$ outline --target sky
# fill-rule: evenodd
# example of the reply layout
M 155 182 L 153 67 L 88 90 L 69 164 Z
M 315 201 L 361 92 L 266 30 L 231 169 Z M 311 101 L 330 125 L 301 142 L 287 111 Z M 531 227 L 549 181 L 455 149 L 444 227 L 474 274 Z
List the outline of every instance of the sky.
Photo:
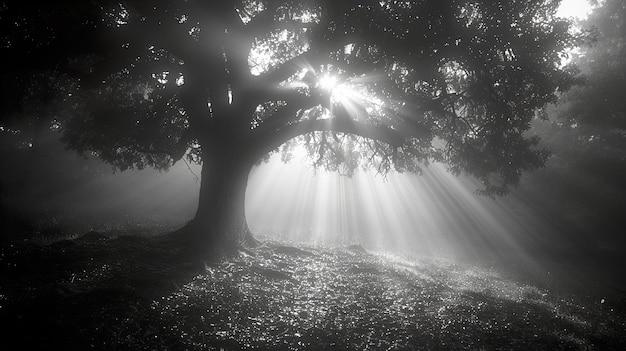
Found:
M 573 17 L 577 19 L 583 19 L 587 17 L 591 11 L 592 7 L 588 0 L 563 0 L 556 14 L 563 17 Z

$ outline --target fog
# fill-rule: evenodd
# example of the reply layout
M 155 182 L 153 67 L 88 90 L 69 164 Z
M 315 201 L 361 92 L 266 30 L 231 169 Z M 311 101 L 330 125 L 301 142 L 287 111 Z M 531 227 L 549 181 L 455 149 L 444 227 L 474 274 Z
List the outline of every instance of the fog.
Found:
M 278 240 L 316 245 L 360 245 L 366 249 L 413 255 L 424 255 L 476 262 L 503 267 L 510 265 L 545 274 L 560 274 L 575 283 L 591 276 L 600 283 L 619 288 L 623 282 L 617 278 L 622 237 L 604 230 L 595 232 L 575 227 L 557 200 L 538 190 L 527 176 L 523 178 L 521 186 L 506 196 L 493 198 L 479 196 L 474 191 L 480 186 L 470 178 L 451 175 L 442 164 L 430 164 L 421 175 L 392 173 L 385 176 L 359 170 L 351 177 L 312 168 L 306 159 L 296 159 L 285 165 L 276 155 L 268 162 L 251 169 L 246 196 L 246 213 L 250 229 L 262 240 Z M 13 162 L 2 169 L 2 203 L 10 217 L 20 219 L 38 230 L 29 233 L 18 226 L 5 233 L 5 237 L 48 242 L 81 235 L 88 231 L 108 232 L 113 235 L 166 233 L 182 226 L 194 216 L 200 185 L 200 167 L 179 161 L 169 171 L 159 172 L 152 169 L 113 172 L 111 167 L 93 159 L 80 157 L 64 149 L 53 134 L 32 147 L 19 151 Z
M 457 177 L 447 172 L 444 165 L 436 164 L 425 167 L 423 175 L 391 173 L 385 176 L 372 172 L 358 171 L 351 177 L 316 169 L 304 158 L 285 164 L 275 157 L 251 170 L 247 191 L 246 212 L 250 228 L 260 235 L 288 240 L 340 245 L 357 244 L 374 248 L 456 256 L 476 254 L 472 250 L 519 253 L 521 248 L 528 248 L 548 239 L 558 226 L 515 193 L 502 198 L 488 198 L 473 193 L 480 186 L 467 177 Z M 181 226 L 193 217 L 199 193 L 200 167 L 180 161 L 167 171 L 161 172 L 151 169 L 116 172 L 96 159 L 85 159 L 64 149 L 53 135 L 33 147 L 40 150 L 26 150 L 21 163 L 5 169 L 3 199 L 5 206 L 31 221 L 54 222 L 77 231 L 92 230 L 102 231 L 127 226 L 162 226 L 164 231 Z

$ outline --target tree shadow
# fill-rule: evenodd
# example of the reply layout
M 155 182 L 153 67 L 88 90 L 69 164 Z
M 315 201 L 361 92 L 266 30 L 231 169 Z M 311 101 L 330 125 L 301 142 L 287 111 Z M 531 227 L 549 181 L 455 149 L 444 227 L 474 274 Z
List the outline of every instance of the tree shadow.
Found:
M 147 340 L 146 336 L 158 333 L 147 318 L 151 315 L 150 306 L 151 301 L 170 295 L 204 271 L 204 265 L 172 244 L 171 240 L 136 236 L 125 236 L 114 238 L 95 232 L 90 232 L 74 240 L 61 240 L 50 245 L 14 244 L 2 247 L 1 268 L 2 281 L 0 318 L 7 343 L 30 349 L 41 349 L 56 346 L 66 349 L 114 349 L 121 338 L 128 338 L 130 332 L 134 340 Z M 143 348 L 147 345 L 134 345 Z

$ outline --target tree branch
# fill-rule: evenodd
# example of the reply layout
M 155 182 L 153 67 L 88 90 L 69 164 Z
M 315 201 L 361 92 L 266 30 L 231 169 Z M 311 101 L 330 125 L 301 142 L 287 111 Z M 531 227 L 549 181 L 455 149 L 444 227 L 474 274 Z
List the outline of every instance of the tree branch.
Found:
M 404 135 L 398 131 L 382 126 L 369 125 L 362 122 L 339 118 L 329 118 L 331 119 L 308 120 L 302 121 L 288 125 L 277 131 L 268 135 L 261 135 L 257 136 L 259 153 L 264 154 L 277 148 L 287 141 L 304 134 L 319 131 L 332 131 L 350 134 L 374 140 L 380 141 L 393 146 L 398 147 L 402 144 L 407 136 Z
M 281 127 L 288 124 L 289 120 L 297 118 L 302 115 L 297 112 L 300 111 L 304 111 L 324 103 L 324 98 L 320 95 L 316 95 L 312 96 L 299 93 L 293 90 L 285 91 L 281 94 L 277 94 L 272 101 L 284 101 L 288 104 L 282 107 L 272 115 L 267 118 L 255 129 L 255 133 L 259 134 L 266 135 L 276 132 Z
M 322 55 L 312 50 L 309 50 L 288 60 L 275 69 L 259 76 L 255 78 L 258 87 L 262 89 L 272 86 L 284 81 L 304 68 L 315 65 L 316 61 L 322 59 Z

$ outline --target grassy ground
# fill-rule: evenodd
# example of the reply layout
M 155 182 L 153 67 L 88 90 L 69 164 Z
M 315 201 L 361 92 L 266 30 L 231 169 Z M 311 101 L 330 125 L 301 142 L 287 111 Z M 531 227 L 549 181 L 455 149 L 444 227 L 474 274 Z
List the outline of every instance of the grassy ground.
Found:
M 166 239 L 126 236 L 111 238 L 94 232 L 77 239 L 60 241 L 49 245 L 13 244 L 3 246 L 0 258 L 0 318 L 4 344 L 16 343 L 20 349 L 50 349 L 54 346 L 65 349 L 140 350 L 232 350 L 247 349 L 296 350 L 303 349 L 394 350 L 437 349 L 504 350 L 620 350 L 626 343 L 626 321 L 623 308 L 612 300 L 603 302 L 594 296 L 567 293 L 542 282 L 475 265 L 464 265 L 441 259 L 400 257 L 369 252 L 360 247 L 313 247 L 268 241 L 260 247 L 230 260 L 208 264 L 188 259 Z

